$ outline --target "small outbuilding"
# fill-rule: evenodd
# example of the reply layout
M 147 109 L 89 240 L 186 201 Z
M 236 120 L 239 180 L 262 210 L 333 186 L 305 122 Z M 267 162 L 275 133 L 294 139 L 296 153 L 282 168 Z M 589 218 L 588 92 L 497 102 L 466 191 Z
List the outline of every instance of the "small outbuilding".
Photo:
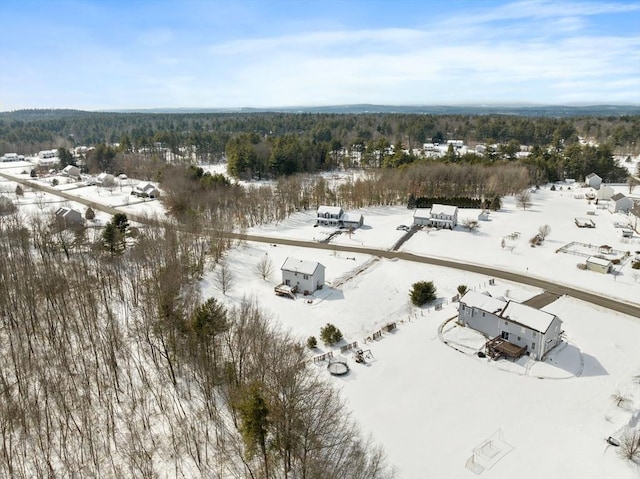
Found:
M 602 182 L 602 178 L 595 173 L 591 173 L 585 177 L 585 183 L 589 186 L 597 190 L 600 188 Z
M 602 184 L 599 189 L 596 195 L 597 200 L 610 200 L 615 194 L 615 192 L 613 188 L 607 185 L 603 184 Z
M 306 294 L 310 294 L 324 286 L 325 276 L 325 266 L 317 262 L 300 260 L 289 256 L 285 261 L 281 268 L 282 276 L 282 284 L 286 286 L 295 287 L 300 292 Z
M 621 193 L 617 193 L 611 197 L 609 204 L 609 210 L 613 213 L 621 212 L 628 213 L 634 205 L 633 199 L 628 197 Z
M 610 260 L 596 256 L 592 256 L 586 259 L 586 269 L 604 274 L 608 274 L 611 270 L 613 266 L 612 262 Z

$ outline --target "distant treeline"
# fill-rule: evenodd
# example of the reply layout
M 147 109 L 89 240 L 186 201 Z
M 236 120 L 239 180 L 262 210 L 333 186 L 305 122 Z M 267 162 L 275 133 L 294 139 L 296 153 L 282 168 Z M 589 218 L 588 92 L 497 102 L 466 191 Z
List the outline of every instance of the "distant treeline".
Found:
M 613 153 L 634 154 L 640 149 L 640 115 L 558 117 L 531 117 L 500 115 L 448 115 L 389 113 L 358 114 L 261 112 L 257 113 L 94 113 L 70 110 L 29 110 L 0 114 L 0 153 L 13 152 L 28 155 L 44 149 L 117 144 L 118 152 L 128 156 L 129 166 L 141 159 L 156 159 L 162 164 L 170 154 L 173 161 L 208 163 L 228 160 L 228 173 L 238 178 L 275 178 L 296 173 L 312 173 L 342 167 L 381 168 L 394 169 L 423 160 L 413 152 L 427 143 L 443 143 L 454 138 L 472 147 L 478 144 L 486 145 L 486 151 L 479 155 L 472 149 L 464 155 L 452 147 L 440 161 L 463 164 L 487 164 L 517 163 L 527 167 L 533 180 L 538 182 L 572 178 L 579 179 L 594 171 L 608 181 L 625 181 L 626 171 L 617 168 L 611 157 Z M 531 150 L 528 158 L 522 159 L 517 154 L 525 144 Z M 580 144 L 579 136 L 598 143 L 599 147 Z

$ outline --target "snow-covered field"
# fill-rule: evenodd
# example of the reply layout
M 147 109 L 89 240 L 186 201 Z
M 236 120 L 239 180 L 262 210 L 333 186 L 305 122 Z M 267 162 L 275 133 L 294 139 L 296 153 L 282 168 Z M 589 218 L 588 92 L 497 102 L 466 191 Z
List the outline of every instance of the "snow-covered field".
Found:
M 640 320 L 567 298 L 562 298 L 545 308 L 561 317 L 567 340 L 544 361 L 490 362 L 471 354 L 484 343 L 475 333 L 446 324 L 442 334 L 448 345 L 437 334 L 442 324 L 457 314 L 455 303 L 449 302 L 460 284 L 523 302 L 540 291 L 498 280 L 492 287 L 484 276 L 396 260 L 374 259 L 361 254 L 247 243 L 228 254 L 227 261 L 234 268 L 237 282 L 225 299 L 233 304 L 247 297 L 255 297 L 277 322 L 303 339 L 315 334 L 329 321 L 343 331 L 346 343 L 358 340 L 359 347 L 372 350 L 366 365 L 357 365 L 347 352 L 344 357 L 352 369 L 347 376 L 335 379 L 363 428 L 384 445 L 401 478 L 448 477 L 475 477 L 465 466 L 475 447 L 500 430 L 504 443 L 494 443 L 498 460 L 480 474 L 488 478 L 533 477 L 636 478 L 639 472 L 622 461 L 604 438 L 621 436 L 624 425 L 637 422 L 640 394 L 633 377 L 640 374 Z M 603 209 L 597 210 L 595 230 L 577 228 L 573 218 L 584 215 L 590 205 L 565 188 L 562 192 L 545 189 L 533 194 L 533 205 L 524 212 L 508 197 L 502 210 L 491 214 L 477 232 L 421 230 L 403 246 L 403 250 L 523 272 L 639 304 L 640 279 L 636 280 L 628 262 L 616 267 L 616 274 L 605 275 L 576 268 L 585 258 L 555 251 L 567 243 L 577 241 L 632 252 L 640 249 L 639 236 L 624 241 L 614 223 L 626 220 Z M 329 244 L 389 248 L 404 234 L 395 227 L 412 223 L 411 211 L 401 207 L 363 209 L 366 227 L 334 238 Z M 310 297 L 300 296 L 295 300 L 275 296 L 272 289 L 280 280 L 279 268 L 288 255 L 325 264 L 327 286 Z M 314 212 L 297 214 L 280 224 L 255 228 L 248 233 L 318 241 L 331 230 L 314 226 Z M 443 309 L 411 307 L 407 297 L 412 282 L 433 280 Z M 266 254 L 275 268 L 269 281 L 263 281 L 254 269 L 257 262 Z M 551 226 L 551 234 L 541 247 L 531 248 L 528 241 L 544 223 Z M 203 295 L 220 297 L 213 271 L 202 283 Z M 391 321 L 399 327 L 376 341 L 364 341 Z M 521 233 L 513 249 L 501 247 L 501 238 L 516 231 Z M 621 409 L 610 396 L 623 390 L 630 399 Z M 309 355 L 325 353 L 331 349 L 322 345 Z M 477 215 L 478 211 L 461 210 L 460 217 Z M 317 367 L 324 372 L 327 363 L 320 363 Z
M 344 333 L 345 343 L 355 341 L 371 354 L 364 365 L 356 364 L 347 352 L 345 357 L 351 369 L 347 376 L 333 378 L 362 428 L 384 446 L 401 479 L 476 477 L 467 466 L 475 448 L 491 436 L 503 438 L 484 448 L 485 458 L 476 457 L 475 467 L 484 465 L 483 478 L 531 477 L 634 478 L 640 472 L 621 460 L 604 438 L 619 437 L 628 423 L 638 427 L 640 392 L 636 376 L 640 375 L 640 320 L 564 297 L 545 308 L 561 317 L 567 340 L 540 363 L 521 358 L 517 363 L 484 360 L 472 354 L 484 344 L 481 336 L 447 321 L 458 314 L 452 299 L 459 284 L 522 302 L 541 291 L 497 279 L 492 286 L 489 277 L 451 269 L 338 251 L 340 245 L 389 249 L 405 234 L 396 226 L 412 224 L 412 211 L 402 207 L 361 209 L 366 225 L 351 234 L 344 232 L 331 240 L 335 251 L 245 242 L 227 253 L 225 260 L 236 280 L 223 298 L 214 269 L 208 272 L 200 285 L 204 298 L 214 296 L 232 305 L 246 299 L 256 299 L 278 324 L 303 339 L 318 333 L 326 323 L 333 323 Z M 587 204 L 584 189 L 542 190 L 532 193 L 532 206 L 523 211 L 512 198 L 505 198 L 502 210 L 493 213 L 472 233 L 459 226 L 455 231 L 425 229 L 415 234 L 400 250 L 526 273 L 640 305 L 640 280 L 627 260 L 615 267 L 615 274 L 601 274 L 576 268 L 586 258 L 556 251 L 571 242 L 608 246 L 635 255 L 640 249 L 640 235 L 625 240 L 616 226 L 627 218 Z M 326 268 L 326 287 L 310 296 L 298 295 L 295 300 L 276 296 L 272 288 L 280 282 L 280 267 L 288 256 L 322 263 Z M 278 224 L 253 228 L 247 233 L 319 242 L 334 230 L 314 226 L 314 212 L 301 212 Z M 125 187 L 107 193 L 89 186 L 65 191 L 128 211 L 135 206 L 124 202 Z M 411 307 L 408 296 L 412 283 L 423 280 L 435 282 L 440 307 Z M 549 225 L 552 231 L 542 246 L 532 248 L 528 241 L 542 225 Z M 594 210 L 595 229 L 577 228 L 573 218 L 586 216 L 588 210 Z M 255 267 L 266 256 L 274 268 L 267 281 L 261 278 Z M 390 322 L 398 327 L 375 340 L 366 340 Z M 460 210 L 459 219 L 478 217 L 479 210 Z M 629 398 L 619 406 L 610 397 L 618 392 Z M 309 357 L 332 350 L 321 344 Z M 326 362 L 313 366 L 326 375 Z M 4 189 L 16 188 L 10 181 L 0 183 Z M 145 202 L 161 211 L 159 201 Z

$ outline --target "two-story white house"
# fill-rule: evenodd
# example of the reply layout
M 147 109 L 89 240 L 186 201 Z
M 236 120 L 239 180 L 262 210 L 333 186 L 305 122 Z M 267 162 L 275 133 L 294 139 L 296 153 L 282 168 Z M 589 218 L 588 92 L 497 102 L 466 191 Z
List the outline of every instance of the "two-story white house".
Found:
M 343 208 L 336 206 L 326 206 L 322 205 L 324 206 L 319 206 L 317 210 L 316 223 L 320 225 L 329 226 L 339 226 L 342 217 L 344 213 Z
M 506 301 L 473 291 L 468 291 L 459 301 L 458 323 L 481 332 L 491 340 L 498 338 L 509 343 L 527 354 L 533 359 L 540 360 L 554 347 L 560 342 L 562 322 L 556 315 L 512 301 Z
M 345 213 L 342 208 L 337 206 L 320 206 L 317 211 L 316 220 L 317 225 L 327 226 L 342 227 L 353 229 L 359 228 L 363 225 L 364 221 L 363 215 L 358 213 Z
M 438 228 L 444 228 L 453 229 L 457 225 L 458 207 L 451 205 L 433 204 L 431 208 L 416 208 L 413 216 L 415 225 L 421 225 L 432 226 Z
M 310 294 L 318 289 L 322 289 L 325 279 L 325 266 L 317 262 L 300 260 L 288 256 L 281 268 L 282 276 L 282 284 L 291 287 L 296 287 L 298 292 L 305 294 Z

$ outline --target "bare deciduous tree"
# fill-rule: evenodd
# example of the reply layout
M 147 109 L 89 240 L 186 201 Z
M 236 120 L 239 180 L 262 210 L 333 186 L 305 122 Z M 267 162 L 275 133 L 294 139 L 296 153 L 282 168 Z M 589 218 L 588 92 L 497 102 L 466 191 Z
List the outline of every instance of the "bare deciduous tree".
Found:
M 265 281 L 272 275 L 273 271 L 273 263 L 267 254 L 261 257 L 261 258 L 256 265 L 256 271 L 259 276 Z
M 551 227 L 547 224 L 546 225 L 540 226 L 538 231 L 538 235 L 541 239 L 543 241 L 547 238 L 551 231 Z
M 520 206 L 524 210 L 532 205 L 531 198 L 531 194 L 529 190 L 528 189 L 524 189 L 515 195 L 515 198 L 518 206 Z
M 216 284 L 223 294 L 224 295 L 231 290 L 235 282 L 235 277 L 233 273 L 229 268 L 225 260 L 220 261 L 215 270 L 215 278 Z

